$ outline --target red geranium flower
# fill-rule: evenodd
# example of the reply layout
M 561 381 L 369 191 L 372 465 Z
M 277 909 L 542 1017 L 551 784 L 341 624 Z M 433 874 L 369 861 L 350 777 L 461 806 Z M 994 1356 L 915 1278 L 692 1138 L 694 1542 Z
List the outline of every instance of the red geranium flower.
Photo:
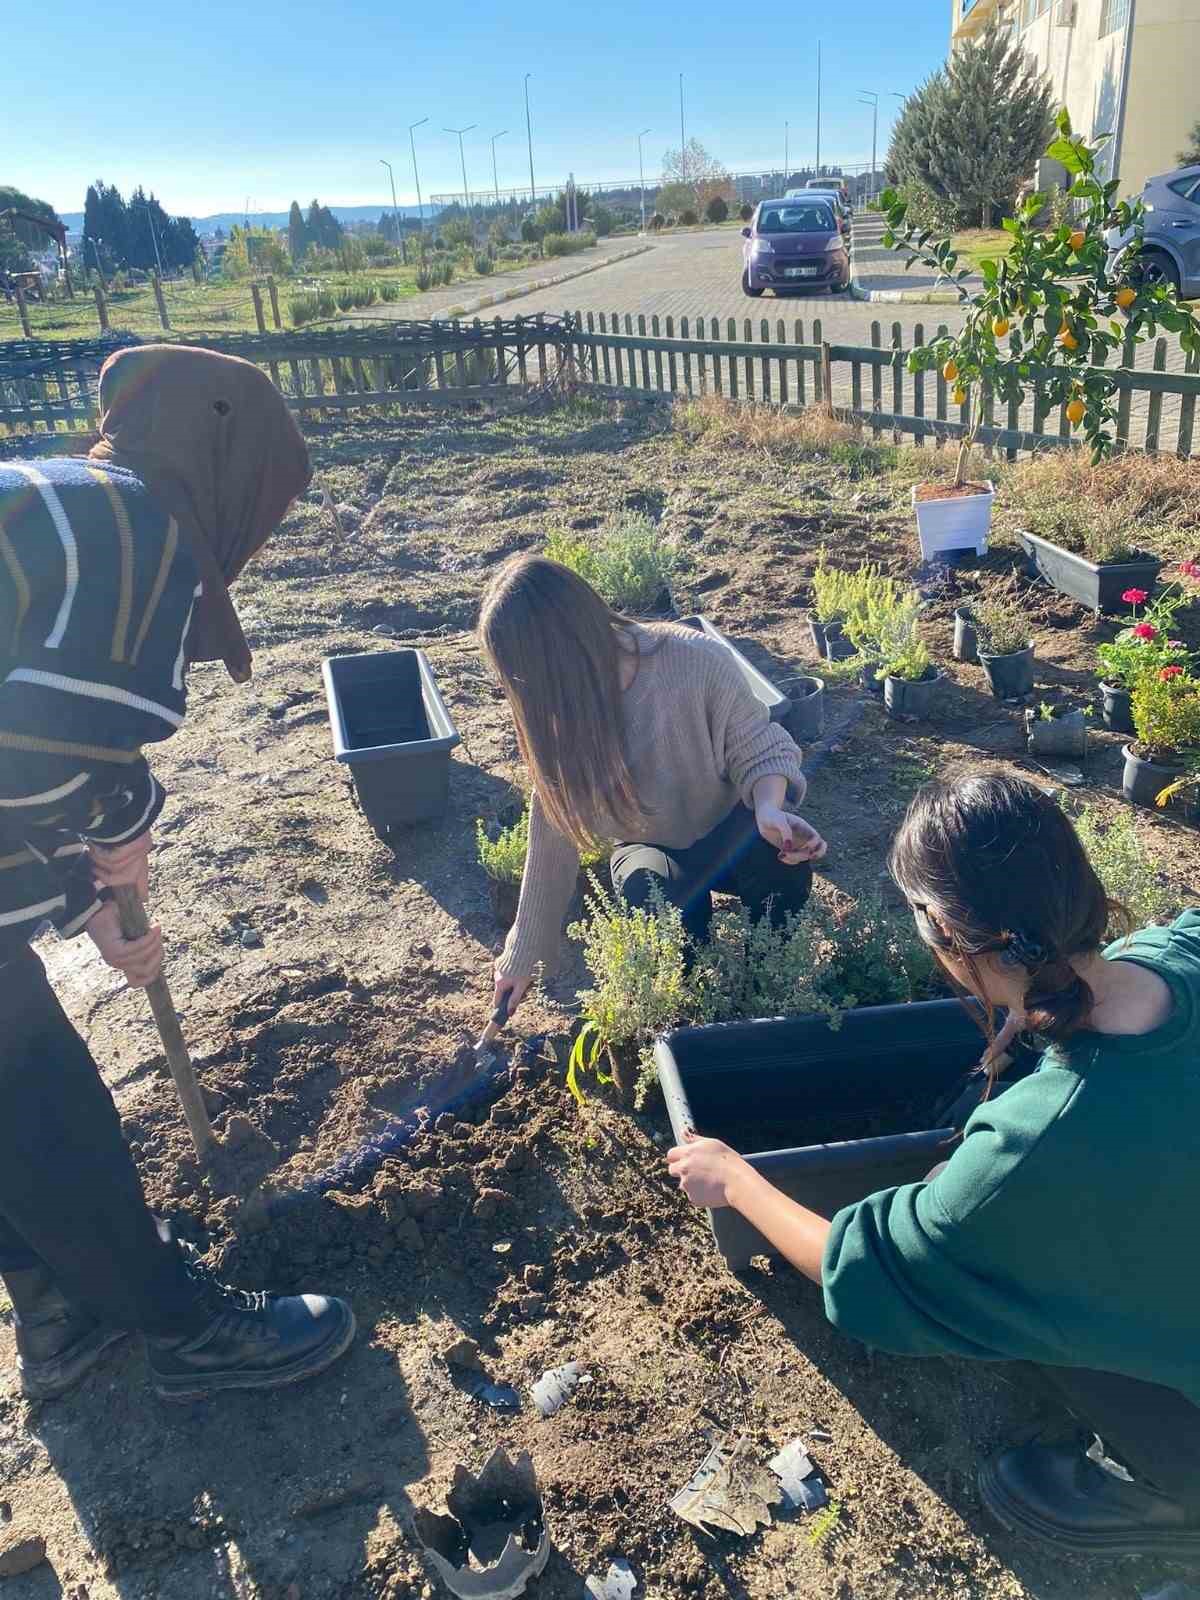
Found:
M 1196 580 L 1200 580 L 1200 560 L 1193 560 L 1184 561 L 1180 563 L 1180 570 L 1183 575 Z
M 1122 594 L 1122 600 L 1126 603 L 1134 606 L 1144 604 L 1148 597 L 1148 592 L 1144 590 L 1136 588 L 1130 588 Z
M 1158 629 L 1147 623 L 1140 623 L 1133 627 L 1132 632 L 1135 637 L 1145 640 L 1152 640 L 1158 636 Z
M 1183 667 L 1179 665 L 1169 665 L 1160 669 L 1159 678 L 1164 681 L 1168 681 L 1183 674 Z

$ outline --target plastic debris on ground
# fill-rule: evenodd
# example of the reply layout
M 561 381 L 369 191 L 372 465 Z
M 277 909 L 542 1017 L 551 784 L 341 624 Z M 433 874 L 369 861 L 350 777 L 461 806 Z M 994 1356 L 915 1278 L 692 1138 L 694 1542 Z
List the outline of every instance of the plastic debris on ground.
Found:
M 708 1454 L 686 1486 L 671 1500 L 670 1507 L 681 1519 L 704 1532 L 720 1530 L 745 1537 L 772 1523 L 771 1507 L 778 1505 L 783 1497 L 778 1479 L 760 1463 L 750 1458 L 745 1438 L 731 1446 L 723 1434 L 715 1440 Z
M 605 1579 L 594 1576 L 587 1577 L 584 1593 L 588 1600 L 631 1600 L 637 1586 L 637 1579 L 628 1561 L 622 1557 L 618 1557 L 611 1563 Z
M 575 1360 L 560 1366 L 546 1370 L 531 1388 L 530 1395 L 536 1408 L 543 1418 L 549 1417 L 559 1410 L 582 1380 L 581 1364 Z
M 451 1488 L 446 1498 L 447 1515 L 417 1507 L 413 1515 L 413 1525 L 426 1557 L 448 1589 L 462 1600 L 514 1600 L 524 1593 L 527 1583 L 543 1571 L 550 1556 L 551 1542 L 530 1456 L 523 1452 L 511 1461 L 502 1447 L 495 1450 L 477 1476 L 460 1463 L 455 1466 Z
M 444 1352 L 442 1357 L 456 1386 L 472 1397 L 480 1400 L 498 1410 L 514 1412 L 519 1411 L 521 1405 L 519 1393 L 513 1386 L 492 1381 L 483 1369 L 477 1344 L 466 1336 L 459 1339 Z
M 801 1439 L 795 1439 L 768 1462 L 770 1469 L 780 1481 L 783 1493 L 783 1509 L 787 1512 L 809 1512 L 820 1509 L 827 1504 L 828 1496 L 823 1482 Z

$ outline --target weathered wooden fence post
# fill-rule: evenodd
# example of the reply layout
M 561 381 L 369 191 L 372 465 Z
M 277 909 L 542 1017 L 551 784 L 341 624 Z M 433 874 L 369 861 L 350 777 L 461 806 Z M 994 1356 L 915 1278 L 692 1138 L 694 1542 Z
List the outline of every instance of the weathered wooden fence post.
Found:
M 251 282 L 250 288 L 257 329 L 260 334 L 265 334 L 266 328 L 261 290 L 260 285 L 256 282 Z
M 21 326 L 26 339 L 31 341 L 33 336 L 29 321 L 28 308 L 24 292 L 20 285 L 15 285 L 15 295 Z
M 94 286 L 94 291 L 100 332 L 108 332 L 110 328 L 108 305 L 104 289 L 101 283 L 97 282 Z
M 821 370 L 822 396 L 826 413 L 831 416 L 833 415 L 832 371 L 831 345 L 826 341 L 821 342 Z
M 273 276 L 268 276 L 267 285 L 270 299 L 273 323 L 276 329 L 282 329 L 282 324 L 279 303 L 277 283 Z
M 154 294 L 158 310 L 161 327 L 169 332 L 171 326 L 164 295 L 161 280 L 157 272 L 151 274 Z

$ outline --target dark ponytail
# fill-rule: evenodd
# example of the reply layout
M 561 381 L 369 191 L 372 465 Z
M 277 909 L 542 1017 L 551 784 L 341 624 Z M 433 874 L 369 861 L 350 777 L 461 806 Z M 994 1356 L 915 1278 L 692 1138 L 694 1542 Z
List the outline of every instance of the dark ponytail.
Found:
M 912 800 L 889 857 L 892 875 L 913 908 L 922 937 L 933 949 L 961 963 L 970 975 L 970 990 L 986 1008 L 989 1038 L 994 1030 L 977 958 L 990 953 L 1028 972 L 1025 1006 L 1029 1030 L 1062 1042 L 1086 1024 L 1095 1002 L 1091 989 L 1073 968 L 1072 959 L 1098 952 L 1110 931 L 1131 925 L 1126 910 L 1107 895 L 1069 820 L 1052 798 L 1030 783 L 995 772 L 925 785 Z

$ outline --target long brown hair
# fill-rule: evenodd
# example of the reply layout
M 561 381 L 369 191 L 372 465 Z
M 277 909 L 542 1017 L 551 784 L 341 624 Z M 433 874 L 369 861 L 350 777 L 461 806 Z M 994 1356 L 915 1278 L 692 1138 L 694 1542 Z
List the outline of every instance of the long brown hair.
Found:
M 498 572 L 483 601 L 479 625 L 480 643 L 498 676 L 513 713 L 519 745 L 548 818 L 560 832 L 583 850 L 592 845 L 601 826 L 630 830 L 641 813 L 623 745 L 620 668 L 622 634 L 631 639 L 631 624 L 611 609 L 584 580 L 564 566 L 541 556 L 522 554 L 511 558 Z
M 1024 1003 L 1029 1030 L 1063 1041 L 1086 1024 L 1095 1002 L 1091 989 L 1070 964 L 1073 958 L 1097 952 L 1112 926 L 1129 927 L 1128 912 L 1108 896 L 1066 815 L 1049 796 L 1028 782 L 999 773 L 987 773 L 924 785 L 912 800 L 892 848 L 889 865 L 893 877 L 913 909 L 922 938 L 934 951 L 960 962 L 970 976 L 969 989 L 985 1008 L 990 1036 L 994 1025 L 977 959 L 992 952 L 1029 974 Z

